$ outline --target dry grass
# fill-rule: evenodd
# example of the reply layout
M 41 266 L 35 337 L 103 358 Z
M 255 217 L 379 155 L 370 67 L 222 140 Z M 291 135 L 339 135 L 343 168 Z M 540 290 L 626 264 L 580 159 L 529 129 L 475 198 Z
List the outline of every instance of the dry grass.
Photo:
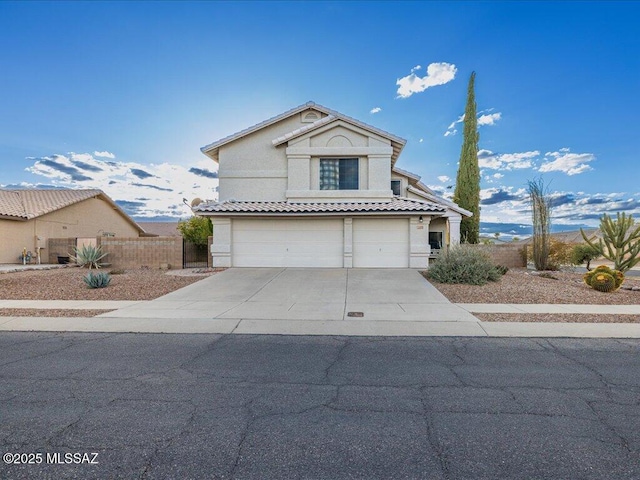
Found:
M 582 274 L 567 272 L 550 272 L 555 278 L 546 278 L 535 275 L 524 269 L 512 269 L 497 282 L 491 282 L 483 286 L 431 283 L 453 303 L 492 303 L 535 304 L 590 304 L 607 305 L 612 304 L 627 305 L 640 303 L 640 291 L 632 291 L 620 289 L 616 292 L 604 293 L 593 290 L 582 282 Z M 640 288 L 640 278 L 628 276 L 625 280 L 625 285 L 636 286 Z
M 0 278 L 0 300 L 123 300 L 132 301 L 151 300 L 193 283 L 213 273 L 208 273 L 196 276 L 169 275 L 163 271 L 147 269 L 135 270 L 127 270 L 122 274 L 112 275 L 109 287 L 98 289 L 89 289 L 83 281 L 82 277 L 86 275 L 89 270 L 78 268 L 65 268 L 49 270 L 35 270 L 2 274 Z

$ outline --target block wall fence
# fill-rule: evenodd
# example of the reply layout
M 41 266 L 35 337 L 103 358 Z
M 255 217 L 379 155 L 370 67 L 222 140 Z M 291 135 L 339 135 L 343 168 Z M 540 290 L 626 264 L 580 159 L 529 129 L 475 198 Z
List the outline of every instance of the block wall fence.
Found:
M 178 236 L 167 236 L 165 237 L 97 237 L 97 242 L 108 255 L 104 260 L 112 268 L 146 268 L 157 269 L 162 268 L 181 269 L 183 265 L 183 238 Z M 47 246 L 49 263 L 58 263 L 58 256 L 69 256 L 76 244 L 76 238 L 49 238 Z
M 526 267 L 526 255 L 523 255 L 523 249 L 526 249 L 526 245 L 516 244 L 517 245 L 505 244 L 496 244 L 492 245 L 476 244 L 473 247 L 486 252 L 496 264 L 511 268 Z

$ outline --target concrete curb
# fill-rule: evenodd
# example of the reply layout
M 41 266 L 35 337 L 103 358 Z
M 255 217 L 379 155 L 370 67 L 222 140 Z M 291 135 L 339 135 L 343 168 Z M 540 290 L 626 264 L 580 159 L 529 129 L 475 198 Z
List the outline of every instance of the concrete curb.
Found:
M 640 324 L 548 323 L 480 322 L 367 321 L 363 320 L 335 321 L 233 319 L 180 319 L 80 317 L 63 318 L 49 317 L 1 317 L 0 332 L 22 331 L 41 332 L 167 333 L 199 334 L 204 333 L 232 334 L 289 335 L 362 336 L 412 336 L 513 337 L 632 338 L 640 338 Z

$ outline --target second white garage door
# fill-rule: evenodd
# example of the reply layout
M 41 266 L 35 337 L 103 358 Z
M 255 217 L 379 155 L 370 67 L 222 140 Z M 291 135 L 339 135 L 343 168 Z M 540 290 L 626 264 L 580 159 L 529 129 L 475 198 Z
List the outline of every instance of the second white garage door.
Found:
M 232 265 L 239 267 L 343 267 L 343 239 L 344 223 L 342 219 L 294 220 L 264 220 L 234 219 L 232 223 Z
M 353 267 L 407 268 L 409 264 L 409 223 L 407 219 L 353 219 Z

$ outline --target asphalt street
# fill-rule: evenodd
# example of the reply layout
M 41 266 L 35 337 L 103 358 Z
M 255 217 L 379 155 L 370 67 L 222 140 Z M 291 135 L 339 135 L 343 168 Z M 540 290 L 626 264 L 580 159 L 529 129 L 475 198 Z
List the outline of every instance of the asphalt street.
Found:
M 219 479 L 625 479 L 640 478 L 640 340 L 449 338 L 394 338 L 216 335 L 0 333 L 0 443 L 3 456 L 0 479 L 78 478 Z

